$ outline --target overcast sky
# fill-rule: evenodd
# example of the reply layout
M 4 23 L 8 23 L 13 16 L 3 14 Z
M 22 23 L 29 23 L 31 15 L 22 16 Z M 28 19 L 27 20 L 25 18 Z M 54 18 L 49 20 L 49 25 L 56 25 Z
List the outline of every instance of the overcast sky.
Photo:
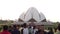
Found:
M 25 12 L 31 7 L 35 7 L 38 11 L 43 13 L 45 16 L 47 20 L 54 21 L 54 22 L 59 21 L 60 23 L 60 0 L 0 0 L 0 19 L 7 20 L 5 19 L 9 20 L 7 19 L 13 20 L 18 19 L 20 15 L 24 12 Z

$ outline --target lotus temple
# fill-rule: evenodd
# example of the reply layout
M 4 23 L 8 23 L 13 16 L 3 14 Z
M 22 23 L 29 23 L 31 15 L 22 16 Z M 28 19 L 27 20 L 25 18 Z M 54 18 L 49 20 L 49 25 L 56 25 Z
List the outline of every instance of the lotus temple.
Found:
M 37 9 L 33 7 L 30 7 L 27 11 L 26 13 L 22 13 L 19 17 L 17 22 L 16 20 L 13 24 L 20 24 L 27 23 L 29 26 L 29 24 L 32 25 L 52 25 L 52 22 L 48 21 L 47 20 L 43 13 L 40 12 L 40 14 Z

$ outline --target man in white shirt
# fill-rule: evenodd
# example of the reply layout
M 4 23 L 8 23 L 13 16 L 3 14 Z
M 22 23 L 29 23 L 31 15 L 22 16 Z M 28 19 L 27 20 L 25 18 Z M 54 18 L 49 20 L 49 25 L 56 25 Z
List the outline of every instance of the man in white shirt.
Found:
M 23 27 L 23 34 L 29 34 L 29 29 L 28 31 L 27 24 L 25 22 L 23 25 L 24 29 Z
M 23 30 L 23 34 L 29 34 L 28 28 L 24 28 Z

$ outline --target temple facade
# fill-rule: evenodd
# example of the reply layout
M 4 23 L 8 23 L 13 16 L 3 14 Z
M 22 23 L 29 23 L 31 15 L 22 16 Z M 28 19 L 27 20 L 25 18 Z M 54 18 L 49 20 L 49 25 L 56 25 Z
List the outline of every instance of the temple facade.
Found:
M 23 13 L 19 16 L 18 21 L 14 22 L 14 24 L 23 24 L 24 23 L 31 24 L 34 25 L 32 24 L 39 25 L 52 25 L 52 22 L 48 22 L 46 19 L 46 18 L 43 13 L 40 12 L 40 14 L 37 9 L 33 7 L 32 7 L 28 9 L 26 13 Z

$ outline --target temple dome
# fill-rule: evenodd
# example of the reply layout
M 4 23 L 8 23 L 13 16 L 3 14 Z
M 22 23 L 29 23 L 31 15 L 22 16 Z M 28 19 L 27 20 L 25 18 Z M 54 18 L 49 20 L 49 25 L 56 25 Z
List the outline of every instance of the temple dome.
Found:
M 39 13 L 37 9 L 33 7 L 32 7 L 30 8 L 29 8 L 25 14 L 23 13 L 19 18 L 23 20 L 24 21 L 28 21 L 33 18 L 35 20 L 38 22 L 39 22 L 46 19 L 44 15 L 42 14 L 44 13 Z

